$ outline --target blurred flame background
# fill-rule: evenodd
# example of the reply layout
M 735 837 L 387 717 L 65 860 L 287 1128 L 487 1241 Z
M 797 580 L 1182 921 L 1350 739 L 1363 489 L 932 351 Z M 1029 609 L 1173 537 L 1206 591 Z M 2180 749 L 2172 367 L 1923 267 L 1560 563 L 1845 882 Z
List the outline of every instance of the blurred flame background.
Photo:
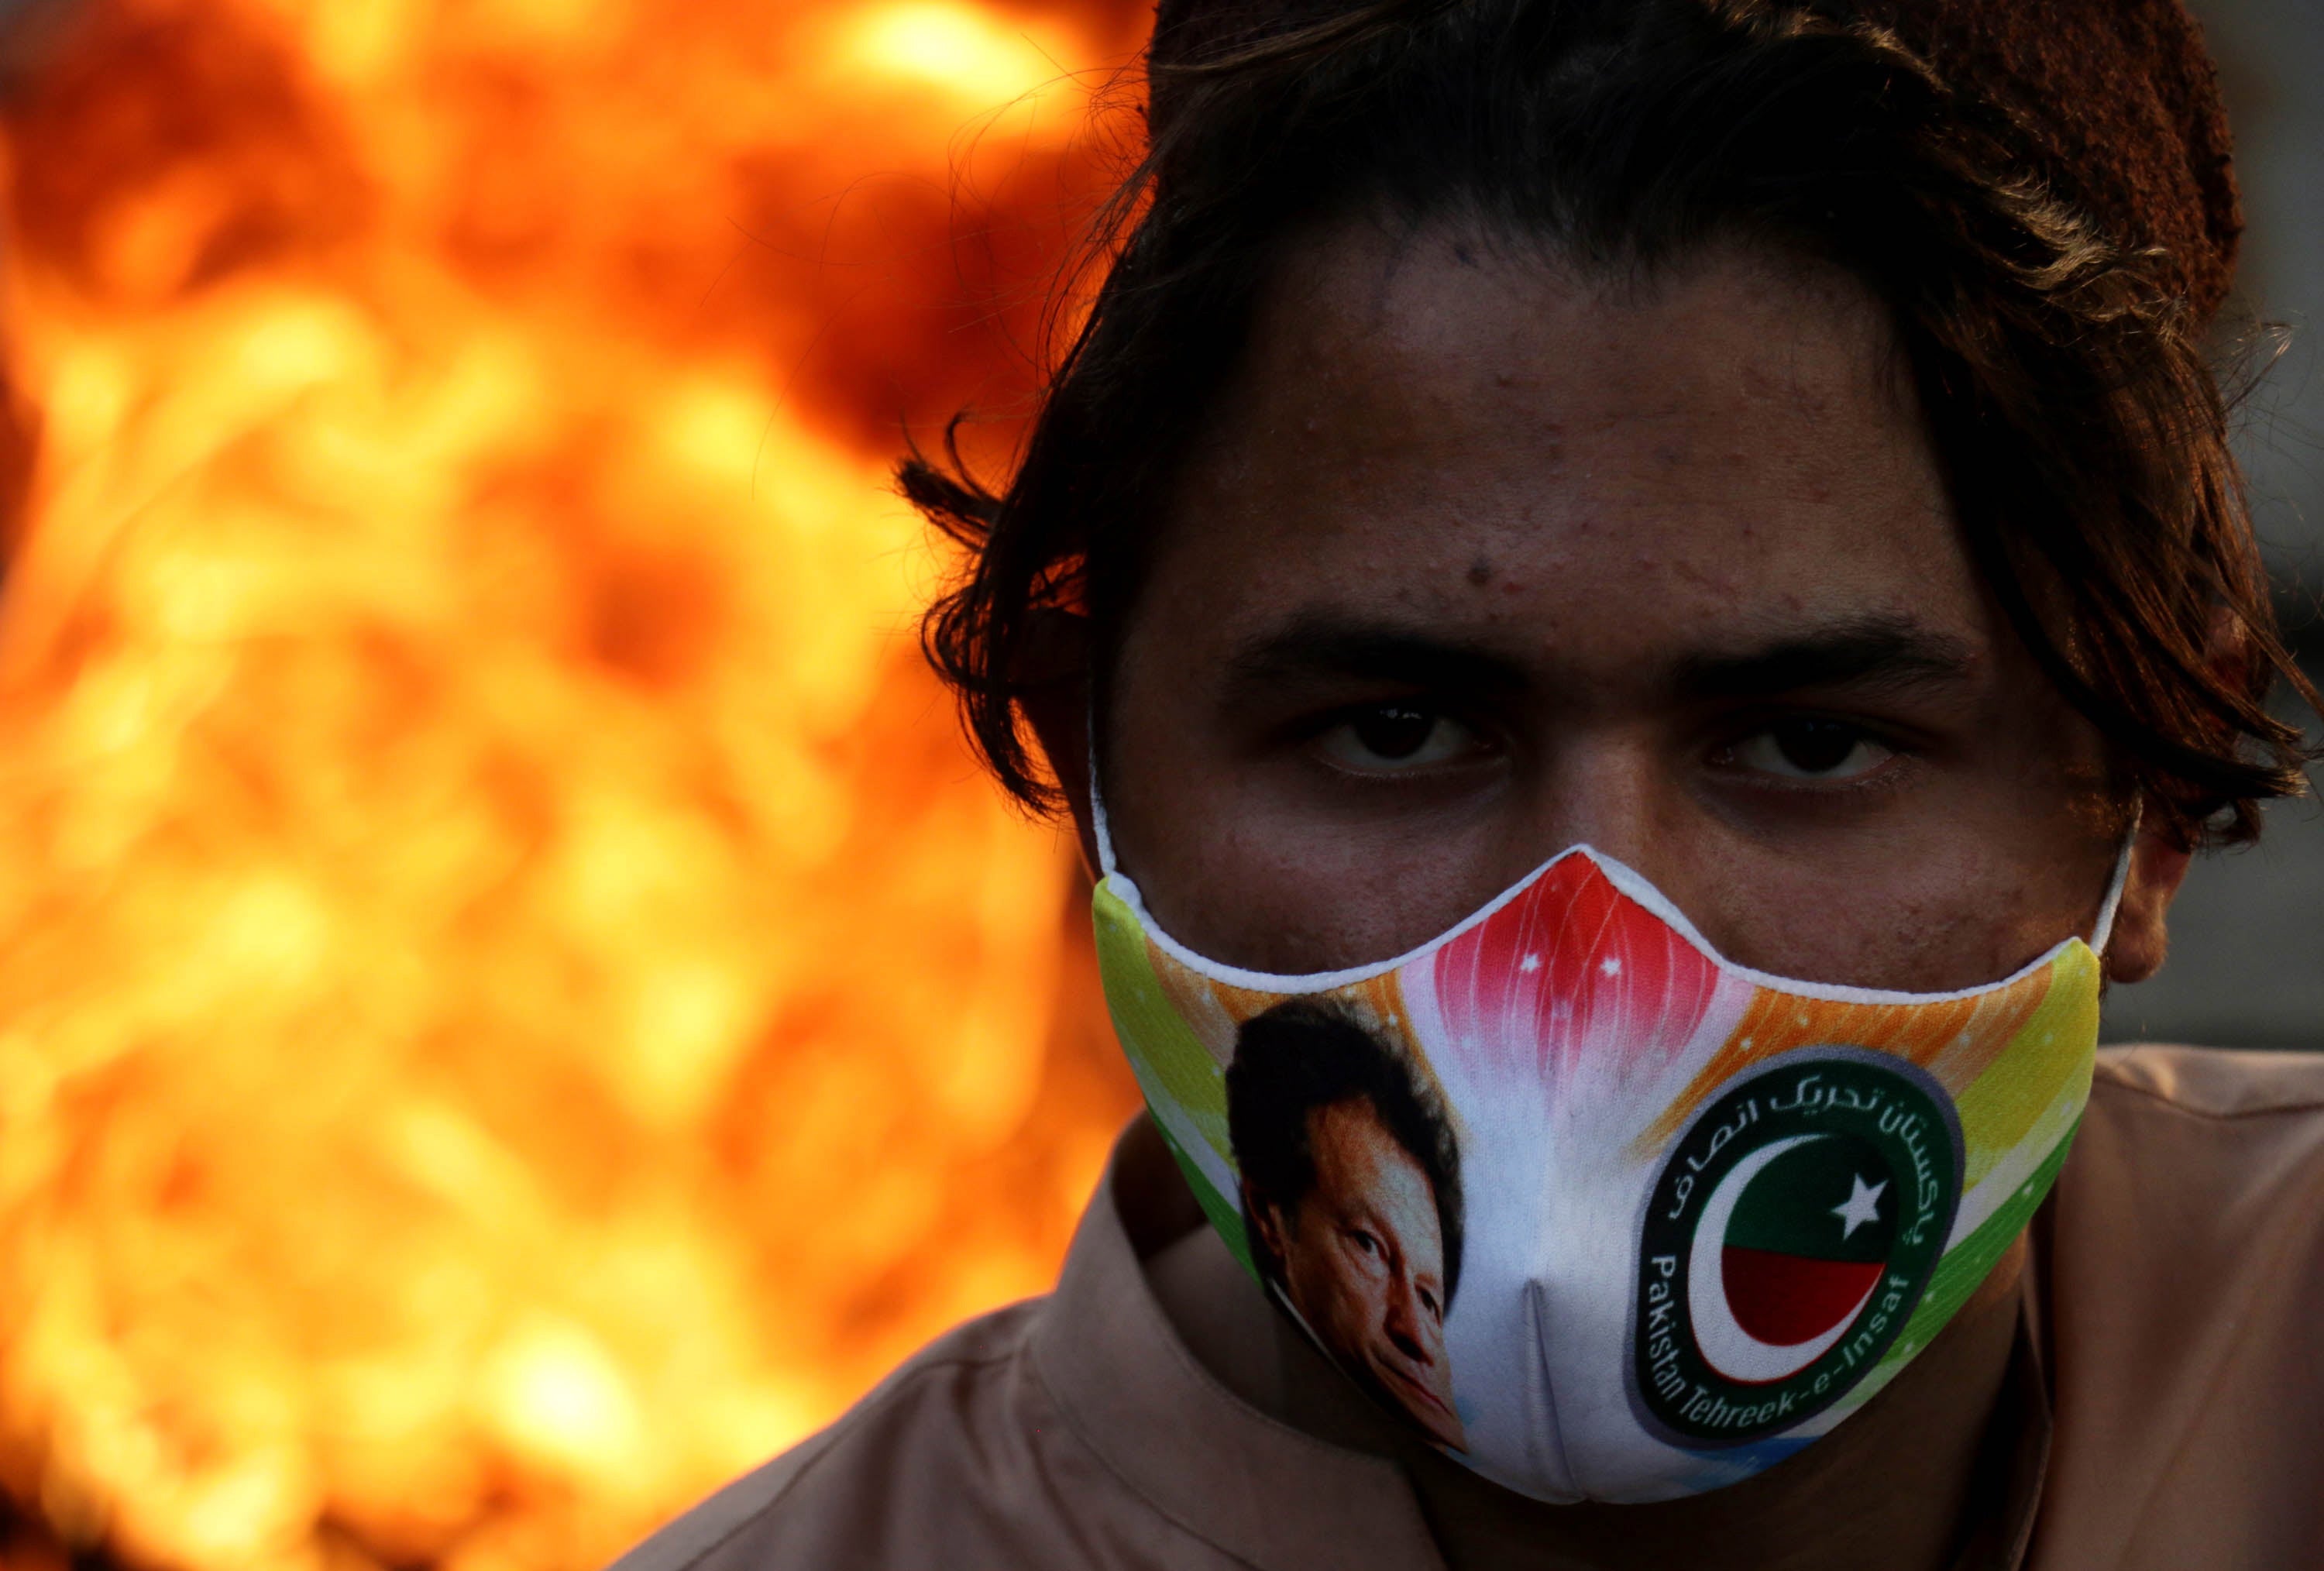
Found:
M 1017 8 L 981 0 L 17 0 L 0 103 L 0 504 L 9 529 L 0 665 L 0 1566 L 586 1567 L 832 1416 L 910 1349 L 964 1315 L 1046 1286 L 1131 1094 L 1103 1035 L 1065 848 L 979 778 L 913 645 L 914 613 L 949 564 L 886 485 L 901 419 L 930 422 L 963 402 L 1022 412 L 1046 273 L 1113 171 L 1101 85 L 1138 44 L 1137 0 Z

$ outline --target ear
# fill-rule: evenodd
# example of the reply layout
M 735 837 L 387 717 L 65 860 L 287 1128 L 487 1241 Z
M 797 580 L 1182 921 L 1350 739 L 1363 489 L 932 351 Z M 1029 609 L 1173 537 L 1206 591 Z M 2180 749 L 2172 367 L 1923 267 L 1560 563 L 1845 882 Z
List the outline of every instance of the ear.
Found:
M 1059 787 L 1072 818 L 1084 864 L 1093 880 L 1100 876 L 1092 809 L 1089 661 L 1092 642 L 1087 617 L 1054 609 L 1034 611 L 1028 642 L 1027 666 L 1042 676 L 1028 683 L 1017 702 Z
M 1241 1187 L 1242 1210 L 1246 1227 L 1259 1246 L 1257 1252 L 1262 1260 L 1284 1261 L 1285 1222 L 1278 1208 L 1271 1203 L 1260 1200 L 1245 1182 Z
M 2153 975 L 2163 964 L 2167 947 L 2166 915 L 2189 869 L 2192 853 L 2160 825 L 2141 829 L 2133 848 L 2130 865 L 2104 961 L 2105 974 L 2109 980 L 2125 984 L 2136 984 Z

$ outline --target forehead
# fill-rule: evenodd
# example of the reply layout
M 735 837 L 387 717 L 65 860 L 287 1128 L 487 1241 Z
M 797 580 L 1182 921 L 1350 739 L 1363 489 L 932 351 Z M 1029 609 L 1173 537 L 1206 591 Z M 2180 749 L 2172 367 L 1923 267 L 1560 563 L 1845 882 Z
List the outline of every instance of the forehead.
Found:
M 1427 1181 L 1418 1163 L 1390 1132 L 1370 1096 L 1358 1095 L 1316 1107 L 1309 1113 L 1309 1139 L 1321 1187 L 1371 1191 L 1416 1183 L 1425 1186 Z
M 1398 234 L 1357 223 L 1311 237 L 1290 253 L 1255 319 L 1247 358 L 1188 461 L 1157 555 L 1154 588 L 1203 602 L 1187 607 L 1219 639 L 1321 606 L 1439 616 L 1521 642 L 1571 623 L 1570 652 L 1630 662 L 1682 633 L 1776 633 L 1786 620 L 1884 615 L 1974 621 L 1975 584 L 1951 527 L 1941 483 L 1877 301 L 1848 274 L 1738 245 L 1713 248 L 1651 276 L 1588 277 L 1539 251 L 1443 227 Z

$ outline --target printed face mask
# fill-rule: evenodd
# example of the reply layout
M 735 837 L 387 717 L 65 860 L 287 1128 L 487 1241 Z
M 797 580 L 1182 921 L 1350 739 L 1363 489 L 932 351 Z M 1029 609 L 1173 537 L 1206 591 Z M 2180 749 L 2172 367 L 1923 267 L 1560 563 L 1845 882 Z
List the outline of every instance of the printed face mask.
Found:
M 1923 1351 L 1986 1276 L 2047 1192 L 2076 1131 L 2092 1078 L 2102 949 L 2127 864 L 2126 847 L 2090 944 L 2070 938 L 2011 978 L 1957 993 L 1914 994 L 1786 981 L 1725 961 L 1643 876 L 1584 846 L 1565 851 L 1439 938 L 1388 963 L 1300 978 L 1263 975 L 1204 960 L 1160 931 L 1112 859 L 1100 813 L 1103 878 L 1093 902 L 1104 988 L 1116 1028 L 1161 1133 L 1226 1245 L 1343 1372 L 1456 1459 L 1504 1486 L 1545 1502 L 1664 1500 L 1750 1477 L 1833 1430 Z

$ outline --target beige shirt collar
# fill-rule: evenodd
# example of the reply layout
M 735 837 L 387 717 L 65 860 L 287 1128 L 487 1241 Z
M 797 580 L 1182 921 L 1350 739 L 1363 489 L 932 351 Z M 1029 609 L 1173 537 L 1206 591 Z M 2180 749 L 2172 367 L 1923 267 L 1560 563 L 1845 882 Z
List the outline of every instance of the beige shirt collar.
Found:
M 1042 1382 L 1081 1438 L 1128 1487 L 1185 1529 L 1266 1571 L 1323 1571 L 1365 1564 L 1435 1567 L 1443 1564 L 1407 1480 L 1395 1462 L 1330 1444 L 1272 1419 L 1230 1393 L 1186 1349 L 1148 1287 L 1139 1260 L 1203 1221 L 1159 1138 L 1141 1116 L 1119 1141 L 1105 1183 L 1079 1226 L 1055 1296 L 1035 1333 L 1030 1353 Z M 1297 1509 L 1285 1509 L 1286 1488 L 1302 1497 Z

